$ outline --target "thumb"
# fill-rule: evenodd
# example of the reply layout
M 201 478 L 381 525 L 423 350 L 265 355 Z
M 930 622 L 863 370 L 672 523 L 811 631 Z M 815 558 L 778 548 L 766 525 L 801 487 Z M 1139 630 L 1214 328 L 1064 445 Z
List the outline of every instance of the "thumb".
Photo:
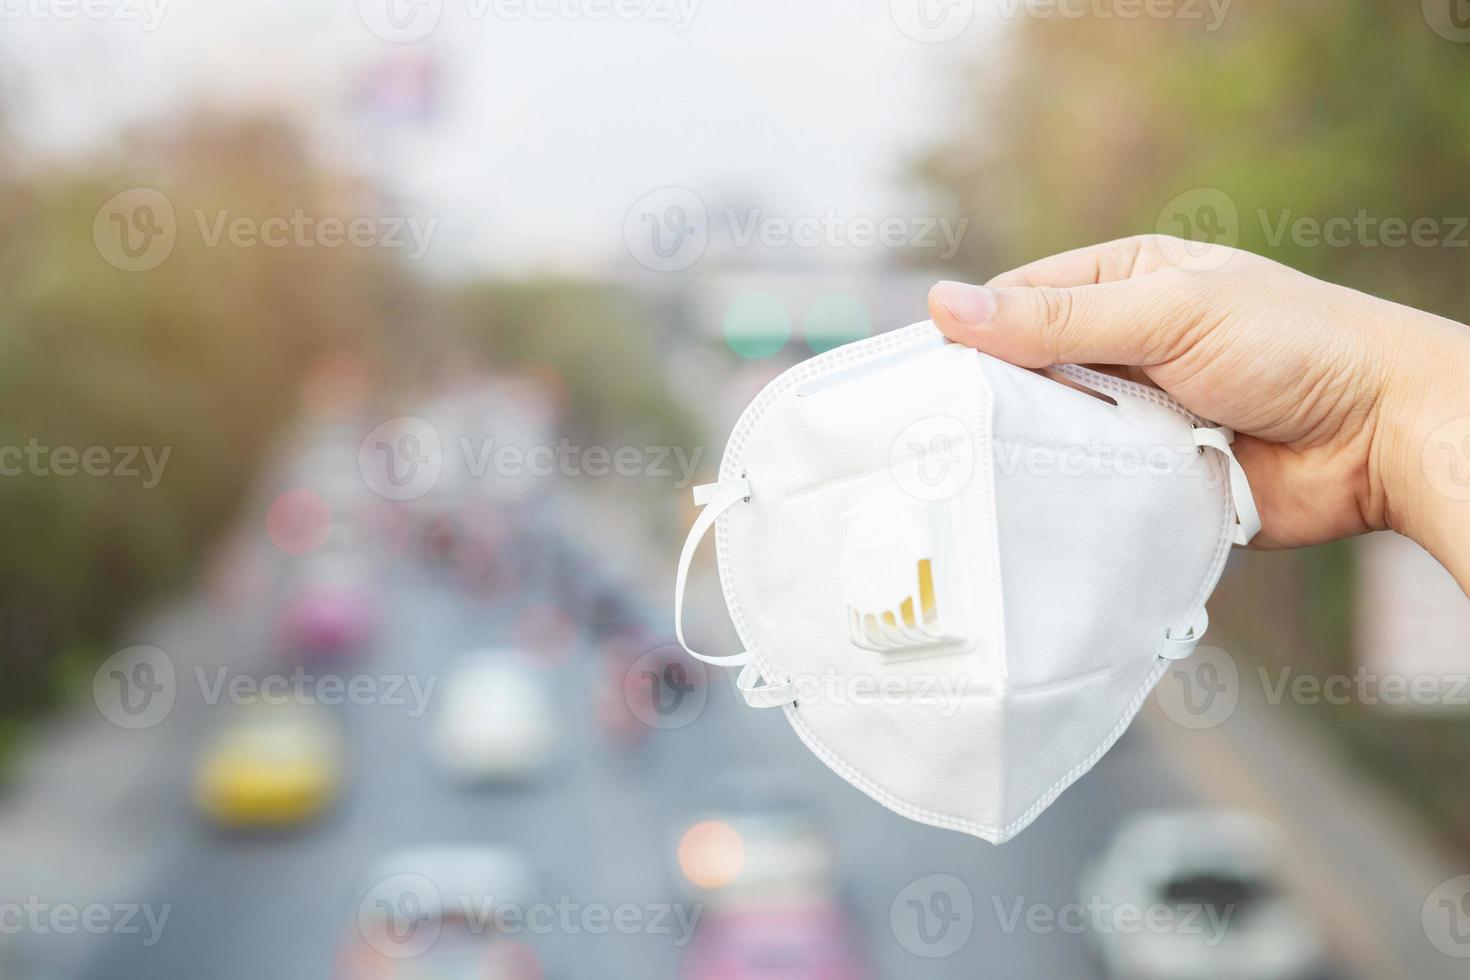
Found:
M 929 291 L 929 307 L 932 320 L 946 337 L 1024 367 L 1036 368 L 1065 363 L 1097 363 L 1143 366 L 1167 361 L 1190 325 L 1180 313 L 1179 293 L 1166 270 L 1135 278 L 1073 287 L 1031 286 L 986 287 L 942 280 Z

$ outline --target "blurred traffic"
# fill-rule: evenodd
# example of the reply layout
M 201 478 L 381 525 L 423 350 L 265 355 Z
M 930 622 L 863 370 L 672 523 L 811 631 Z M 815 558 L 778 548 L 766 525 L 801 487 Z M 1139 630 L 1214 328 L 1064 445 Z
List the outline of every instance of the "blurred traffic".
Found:
M 1466 603 L 1432 559 L 1388 536 L 1285 555 L 1236 555 L 1211 606 L 1213 643 L 1170 670 L 1133 729 L 1022 836 L 1000 848 L 891 814 L 823 766 L 776 711 L 757 711 L 676 643 L 669 603 L 677 547 L 694 516 L 689 488 L 713 478 L 734 417 L 770 379 L 811 355 L 921 319 L 935 279 L 978 281 L 1045 253 L 1138 232 L 1198 233 L 1466 321 L 1462 245 L 1324 247 L 1297 225 L 1372 211 L 1451 230 L 1465 210 L 1464 20 L 1417 5 L 1204 4 L 1082 5 L 900 2 L 546 4 L 65 2 L 0 5 L 0 344 L 0 978 L 848 980 L 991 977 L 1120 980 L 1432 980 L 1464 976 L 1470 943 L 1470 737 L 1463 696 L 1402 705 L 1311 697 L 1347 674 L 1463 683 Z M 687 613 L 694 648 L 736 648 L 711 555 L 695 564 Z
M 1192 804 L 1182 792 L 1121 791 L 1105 772 L 1143 750 L 1126 741 L 1118 763 L 1065 799 L 1049 830 L 1001 851 L 876 810 L 797 747 L 794 737 L 744 708 L 727 685 L 677 648 L 657 598 L 618 571 L 616 560 L 566 513 L 578 500 L 553 485 L 487 495 L 474 479 L 446 483 L 446 498 L 430 505 L 362 492 L 375 449 L 370 416 L 355 424 L 321 419 L 301 429 L 257 497 L 275 530 L 231 545 L 214 576 L 233 585 L 185 601 L 203 611 L 197 630 L 239 653 L 207 668 L 182 647 L 170 654 L 180 701 L 160 726 L 191 748 L 196 819 L 174 823 L 169 858 L 146 862 L 130 889 L 171 910 L 171 927 L 150 947 L 113 934 L 59 947 L 54 936 L 10 950 L 15 975 L 115 976 L 120 971 L 158 976 L 500 977 L 867 978 L 911 973 L 969 977 L 979 963 L 1052 964 L 1074 976 L 1267 980 L 1330 976 L 1326 950 L 1309 913 L 1276 881 L 1269 829 L 1259 821 L 1200 810 L 1150 812 L 1150 804 Z M 1216 933 L 1118 932 L 1103 920 L 1084 935 L 1008 929 L 1002 897 L 1040 884 L 1064 908 L 1079 893 L 1125 909 L 1193 909 Z M 930 958 L 926 916 L 959 898 L 967 895 L 970 941 L 954 953 Z M 492 379 L 469 401 L 406 409 L 407 421 L 496 400 Z M 923 872 L 955 874 L 954 883 L 915 901 L 904 887 Z M 507 431 L 498 414 L 457 414 L 464 431 Z M 1047 839 L 1061 833 L 1088 862 L 1079 869 Z M 255 623 L 253 642 L 235 643 L 241 622 Z M 276 911 L 267 919 L 247 910 L 263 900 Z

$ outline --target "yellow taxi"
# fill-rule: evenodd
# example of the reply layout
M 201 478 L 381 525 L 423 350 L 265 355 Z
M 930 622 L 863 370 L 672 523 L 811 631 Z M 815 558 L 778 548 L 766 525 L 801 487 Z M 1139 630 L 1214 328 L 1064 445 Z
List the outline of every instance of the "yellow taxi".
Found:
M 309 820 L 325 810 L 336 797 L 340 784 L 342 741 L 337 725 L 320 708 L 297 705 L 271 705 L 260 703 L 247 706 L 218 736 L 202 758 L 196 783 L 197 802 L 206 815 L 220 825 L 243 828 L 288 826 Z

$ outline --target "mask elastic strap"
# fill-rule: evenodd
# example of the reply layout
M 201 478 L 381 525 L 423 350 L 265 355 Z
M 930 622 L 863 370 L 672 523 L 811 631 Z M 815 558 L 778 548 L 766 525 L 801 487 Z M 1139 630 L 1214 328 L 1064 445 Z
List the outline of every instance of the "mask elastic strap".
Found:
M 1261 518 L 1246 476 L 1231 447 L 1235 434 L 1229 427 L 1196 427 L 1194 431 L 1194 442 L 1197 447 L 1215 449 L 1224 455 L 1228 462 L 1231 493 L 1237 517 L 1237 522 L 1233 540 L 1236 545 L 1246 545 L 1262 528 Z
M 693 487 L 694 500 L 702 509 L 691 528 L 681 553 L 676 578 L 674 598 L 674 616 L 675 634 L 682 648 L 696 660 L 715 666 L 743 668 L 737 678 L 737 688 L 747 704 L 756 707 L 774 707 L 796 701 L 794 688 L 788 681 L 761 684 L 762 675 L 751 659 L 750 651 L 724 656 L 713 656 L 699 653 L 690 648 L 684 637 L 682 618 L 688 574 L 697 548 L 718 517 L 737 503 L 749 500 L 751 490 L 748 478 L 742 475 L 739 479 Z
M 794 685 L 790 681 L 768 682 L 762 683 L 763 677 L 758 667 L 752 662 L 743 666 L 737 678 L 737 688 L 748 706 L 759 708 L 777 707 L 796 702 L 796 693 Z
M 1181 660 L 1191 655 L 1209 627 L 1209 619 L 1207 611 L 1201 607 L 1198 619 L 1187 627 L 1181 628 L 1166 628 L 1158 646 L 1157 655 L 1162 658 L 1170 660 Z
M 676 637 L 686 653 L 698 661 L 717 666 L 743 666 L 751 660 L 749 651 L 727 656 L 712 656 L 699 653 L 691 649 L 685 639 L 682 626 L 682 617 L 688 574 L 698 546 L 720 515 L 736 503 L 748 500 L 751 492 L 748 478 L 743 477 L 722 483 L 697 486 L 693 488 L 694 500 L 702 509 L 692 526 L 682 550 L 677 571 L 674 598 L 674 621 Z

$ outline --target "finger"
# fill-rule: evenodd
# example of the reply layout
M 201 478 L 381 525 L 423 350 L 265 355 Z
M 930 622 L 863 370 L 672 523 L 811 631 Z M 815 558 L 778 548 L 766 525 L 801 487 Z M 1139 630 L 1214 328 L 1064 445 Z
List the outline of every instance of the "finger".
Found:
M 1152 272 L 1164 267 L 1167 261 L 1157 236 L 1134 236 L 1054 254 L 994 277 L 986 284 L 995 287 L 1018 286 L 1042 286 L 1067 287 L 1117 281 Z
M 1024 367 L 1044 367 L 1056 364 L 1097 362 L 1140 367 L 1171 361 L 1199 319 L 1188 296 L 1191 283 L 1180 279 L 1177 270 L 1166 270 L 1133 279 L 1067 288 L 1031 286 L 993 288 L 943 281 L 932 287 L 929 298 L 931 318 L 946 337 Z

